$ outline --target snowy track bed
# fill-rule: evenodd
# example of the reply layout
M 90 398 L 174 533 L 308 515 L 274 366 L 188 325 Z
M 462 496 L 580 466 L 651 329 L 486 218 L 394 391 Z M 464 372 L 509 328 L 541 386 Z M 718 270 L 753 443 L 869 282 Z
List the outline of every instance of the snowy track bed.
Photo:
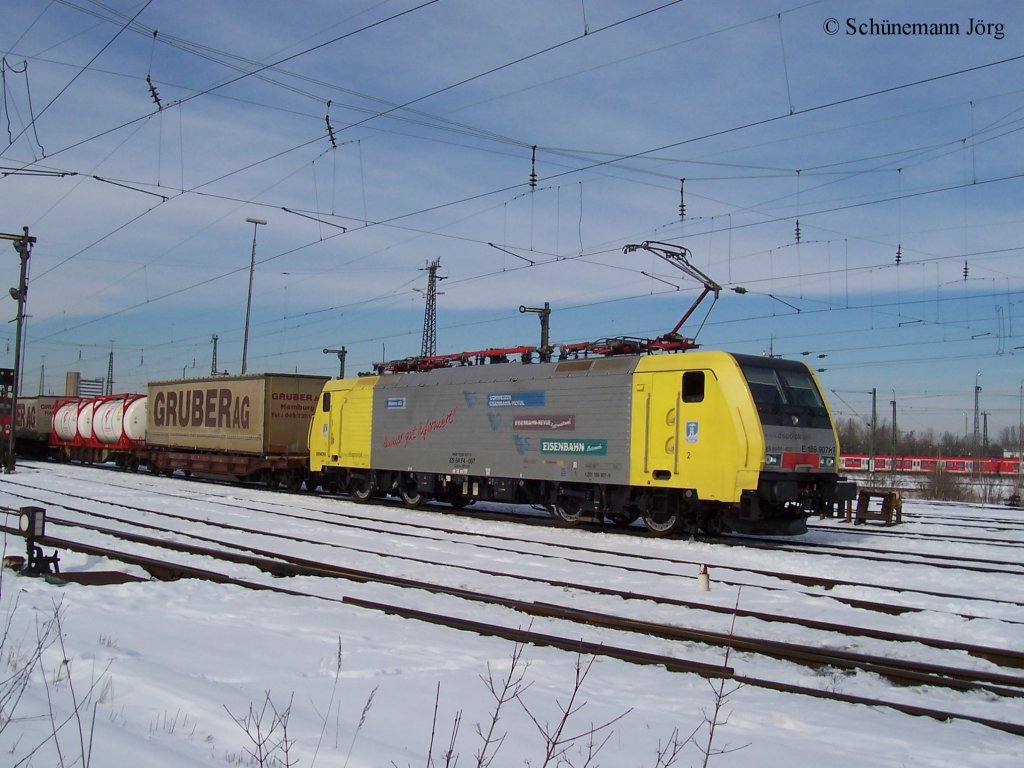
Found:
M 364 507 L 333 499 L 102 472 L 87 468 L 40 464 L 24 466 L 0 486 L 0 503 L 9 508 L 35 503 L 69 526 L 55 524 L 49 535 L 111 543 L 114 537 L 72 525 L 148 525 L 152 534 L 182 543 L 203 535 L 211 547 L 258 550 L 281 558 L 313 561 L 538 605 L 549 605 L 668 627 L 728 634 L 975 670 L 984 674 L 1021 675 L 1012 662 L 1024 651 L 1024 618 L 1016 601 L 1022 576 L 941 569 L 924 564 L 848 561 L 795 552 L 672 540 L 654 540 L 585 531 L 545 529 L 385 507 Z M 390 584 L 362 583 L 304 575 L 284 581 L 239 564 L 227 570 L 236 576 L 323 598 L 347 597 L 547 633 L 726 667 L 722 646 L 609 627 L 583 629 L 561 617 L 523 614 L 512 609 Z M 813 669 L 743 649 L 732 651 L 727 664 L 740 678 L 769 680 L 851 696 L 877 698 L 1009 723 L 1024 723 L 1024 698 L 979 690 L 960 692 L 931 687 L 898 688 L 873 672 L 828 665 Z M 729 733 L 740 718 L 744 734 L 736 741 L 764 742 L 767 756 L 784 741 L 770 720 L 807 717 L 805 728 L 817 732 L 823 717 L 841 732 L 843 719 L 863 717 L 862 707 L 760 690 L 752 682 L 733 695 Z M 608 697 L 602 681 L 598 708 L 642 709 L 646 724 L 676 722 L 681 707 L 696 716 L 709 705 L 707 682 L 696 676 L 663 672 L 659 684 L 622 695 L 625 678 Z M 181 582 L 97 588 L 66 587 L 60 594 L 80 605 L 111 595 L 154 600 L 144 615 L 159 614 L 170 588 L 209 596 L 212 590 L 258 606 L 277 604 L 283 597 L 240 596 L 231 587 Z M 391 647 L 391 639 L 419 623 L 336 605 L 360 664 Z M 508 642 L 435 627 L 417 631 L 452 649 L 451 658 L 437 667 L 436 681 L 466 678 L 464 647 L 497 666 L 509 660 Z M 1019 758 L 1021 739 L 975 724 L 932 723 L 887 709 L 894 745 L 917 740 L 907 733 L 932 728 L 980 728 L 977 738 L 1002 743 Z M 308 597 L 295 597 L 289 636 L 325 629 L 316 621 L 305 627 L 305 617 L 331 611 Z M 928 640 L 951 646 L 987 646 L 1007 652 L 1010 662 L 931 645 Z M 857 765 L 871 762 L 811 740 L 833 763 Z M 537 647 L 528 653 L 564 669 L 570 653 Z M 41 599 L 55 588 L 35 580 L 14 580 L 8 573 L 4 584 L 30 585 L 28 592 Z M 697 563 L 711 564 L 712 592 L 698 592 L 695 577 Z M 86 558 L 63 555 L 65 569 L 112 567 Z M 600 667 L 647 679 L 653 672 L 630 673 L 626 662 L 606 658 Z M 788 616 L 852 629 L 846 633 L 784 621 Z M 883 632 L 919 637 L 921 642 L 894 642 L 870 635 Z M 928 736 L 919 748 L 942 755 L 941 741 Z M 258 632 L 266 654 L 279 653 L 272 638 Z M 204 625 L 199 653 L 223 640 L 208 637 Z M 353 625 L 387 627 L 370 636 L 353 629 Z M 1018 550 L 1002 548 L 1000 558 L 1022 560 Z M 399 665 L 398 675 L 410 674 L 423 686 L 422 674 Z M 465 691 L 459 682 L 459 693 L 475 701 L 487 691 Z M 414 720 L 426 719 L 424 739 L 430 730 L 428 705 Z M 382 672 L 370 665 L 361 675 L 376 680 Z M 253 660 L 261 658 L 252 645 L 241 654 Z M 943 547 L 934 537 L 926 542 L 930 553 Z M 807 534 L 809 539 L 828 538 L 828 529 Z M 963 543 L 950 542 L 949 554 L 962 553 Z M 878 538 L 890 550 L 898 535 Z M 195 558 L 198 567 L 212 568 L 209 558 Z M 908 540 L 900 544 L 911 552 L 921 543 Z M 928 505 L 911 506 L 926 520 Z M 220 624 L 213 601 L 209 624 Z M 8 537 L 8 553 L 23 545 Z M 183 621 L 176 611 L 159 621 Z M 859 535 L 870 550 L 871 530 Z M 252 670 L 242 677 L 255 682 L 260 676 Z M 759 701 L 746 712 L 742 699 Z M 977 510 L 978 516 L 994 516 L 990 508 Z M 201 622 L 199 606 L 189 620 Z M 432 646 L 426 656 L 444 655 Z

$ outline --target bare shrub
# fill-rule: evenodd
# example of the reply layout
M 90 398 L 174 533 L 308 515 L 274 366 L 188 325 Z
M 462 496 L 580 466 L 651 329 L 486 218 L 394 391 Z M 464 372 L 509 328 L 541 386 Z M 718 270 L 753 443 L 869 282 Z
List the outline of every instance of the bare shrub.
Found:
M 944 501 L 965 502 L 971 500 L 972 495 L 969 486 L 960 478 L 938 467 L 930 473 L 922 484 L 920 491 L 925 498 Z
M 710 711 L 703 710 L 704 724 L 707 730 L 707 741 L 698 745 L 704 758 L 702 767 L 706 768 L 712 757 L 728 754 L 738 751 L 750 745 L 715 747 L 714 742 L 718 729 L 727 725 L 731 713 L 724 709 L 730 697 L 743 687 L 740 683 L 727 688 L 727 680 L 730 676 L 728 667 L 732 646 L 727 644 L 723 660 L 722 675 L 716 680 L 707 680 L 713 693 L 713 703 Z M 730 625 L 729 638 L 733 638 L 742 588 L 738 589 Z
M 0 637 L 0 656 L 6 669 L 0 681 L 0 734 L 16 723 L 42 718 L 48 727 L 42 739 L 35 743 L 29 742 L 22 752 L 20 737 L 11 753 L 16 759 L 14 766 L 29 765 L 35 759 L 43 759 L 40 753 L 48 746 L 55 750 L 58 766 L 76 764 L 86 768 L 91 764 L 94 731 L 98 706 L 112 694 L 107 667 L 98 673 L 94 669 L 89 682 L 83 691 L 76 687 L 74 671 L 64 643 L 62 603 L 54 603 L 52 612 L 35 621 L 33 634 L 18 638 L 15 631 L 15 618 L 18 608 L 17 596 L 13 601 Z M 46 710 L 42 713 L 22 713 L 24 696 L 32 686 L 41 684 Z M 47 653 L 59 649 L 59 658 L 51 669 L 45 662 Z
M 290 717 L 293 697 L 289 698 L 287 707 L 280 709 L 272 700 L 270 691 L 266 691 L 263 704 L 258 708 L 251 703 L 247 712 L 237 716 L 225 707 L 230 717 L 243 731 L 249 739 L 249 746 L 244 748 L 244 752 L 253 765 L 263 768 L 291 768 L 297 764 L 292 758 L 290 753 L 294 743 L 288 733 L 288 722 Z

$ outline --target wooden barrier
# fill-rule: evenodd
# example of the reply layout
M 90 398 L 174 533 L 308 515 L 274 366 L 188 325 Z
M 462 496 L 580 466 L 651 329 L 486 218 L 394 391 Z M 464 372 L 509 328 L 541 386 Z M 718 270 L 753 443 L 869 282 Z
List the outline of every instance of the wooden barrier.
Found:
M 902 496 L 898 490 L 890 489 L 873 488 L 859 490 L 856 509 L 855 525 L 866 524 L 870 521 L 882 521 L 886 527 L 902 523 Z M 851 511 L 848 505 L 846 521 L 849 522 Z

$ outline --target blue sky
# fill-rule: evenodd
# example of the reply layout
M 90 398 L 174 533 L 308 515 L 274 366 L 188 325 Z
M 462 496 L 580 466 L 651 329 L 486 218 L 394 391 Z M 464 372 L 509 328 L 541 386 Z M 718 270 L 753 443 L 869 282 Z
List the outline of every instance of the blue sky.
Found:
M 553 340 L 571 342 L 617 335 L 655 336 L 673 327 L 700 287 L 649 253 L 622 254 L 623 245 L 649 239 L 684 244 L 698 266 L 727 288 L 705 320 L 704 306 L 682 330 L 708 348 L 812 359 L 837 413 L 867 418 L 874 387 L 884 415 L 895 398 L 900 430 L 972 431 L 975 385 L 992 434 L 1017 423 L 1024 366 L 1024 205 L 1024 8 L 1012 3 L 699 2 L 625 3 L 594 0 L 314 2 L 7 1 L 0 37 L 4 66 L 0 124 L 0 233 L 29 229 L 38 239 L 31 261 L 23 392 L 61 392 L 66 370 L 102 378 L 114 350 L 115 389 L 138 391 L 150 380 L 209 374 L 214 334 L 220 370 L 239 371 L 254 217 L 258 219 L 248 369 L 335 374 L 338 360 L 321 349 L 347 346 L 349 373 L 420 351 L 426 261 L 442 259 L 437 326 L 438 353 L 538 342 L 538 320 L 517 307 L 551 302 Z M 18 259 L 12 250 L 0 266 L 9 285 L 17 284 Z M 894 25 L 915 23 L 945 34 L 895 34 Z M 14 323 L 2 329 L 10 358 Z

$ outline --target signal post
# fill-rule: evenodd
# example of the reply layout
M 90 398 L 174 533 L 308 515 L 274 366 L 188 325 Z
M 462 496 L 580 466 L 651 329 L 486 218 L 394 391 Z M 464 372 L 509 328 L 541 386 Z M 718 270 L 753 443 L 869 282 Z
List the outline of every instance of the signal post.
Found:
M 6 442 L 6 454 L 4 458 L 4 472 L 11 473 L 15 468 L 15 439 L 14 420 L 17 406 L 18 386 L 20 371 L 23 323 L 25 315 L 25 305 L 27 294 L 27 270 L 32 247 L 36 242 L 36 238 L 29 235 L 29 228 L 25 226 L 21 235 L 0 233 L 0 239 L 10 240 L 15 250 L 20 254 L 20 275 L 18 287 L 9 289 L 10 296 L 17 302 L 16 333 L 10 404 L 11 412 L 11 421 Z

